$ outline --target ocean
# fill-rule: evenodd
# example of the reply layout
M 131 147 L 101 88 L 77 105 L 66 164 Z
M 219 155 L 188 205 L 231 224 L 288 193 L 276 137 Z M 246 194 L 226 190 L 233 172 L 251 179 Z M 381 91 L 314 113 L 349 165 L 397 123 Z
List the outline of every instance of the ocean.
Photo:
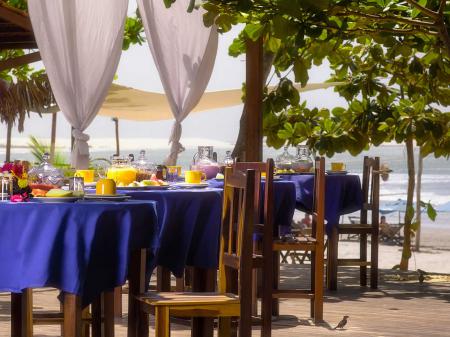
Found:
M 388 181 L 381 181 L 380 196 L 382 205 L 399 199 L 406 199 L 407 179 L 406 148 L 402 145 L 392 145 L 388 144 L 373 148 L 354 157 L 347 153 L 337 154 L 332 158 L 327 158 L 327 162 L 336 161 L 341 161 L 346 163 L 347 170 L 352 174 L 361 174 L 363 158 L 365 155 L 381 157 L 381 162 L 388 165 L 393 171 L 389 176 Z M 424 159 L 424 172 L 422 178 L 422 200 L 426 202 L 430 201 L 434 206 L 450 202 L 450 160 L 443 158 L 437 159 L 430 155 Z M 164 161 L 169 149 L 166 143 L 148 141 L 144 142 L 140 139 L 135 141 L 129 138 L 121 150 L 122 156 L 132 153 L 137 157 L 141 149 L 146 150 L 148 158 L 155 163 L 160 163 Z M 214 145 L 220 161 L 224 157 L 227 150 L 232 150 L 233 146 L 226 143 L 201 139 L 188 139 L 181 142 L 186 145 L 186 150 L 179 155 L 178 163 L 185 169 L 189 168 L 196 150 L 193 144 Z M 94 139 L 91 143 L 91 158 L 110 158 L 114 151 L 114 140 L 100 142 L 97 147 Z M 423 226 L 450 227 L 450 212 L 439 212 L 435 222 L 428 219 L 425 212 L 422 216 Z M 12 149 L 12 158 L 34 161 L 28 149 L 22 146 L 22 147 Z M 275 158 L 283 151 L 264 147 L 264 158 Z M 399 216 L 397 211 L 386 215 L 388 222 L 399 222 Z M 4 161 L 4 148 L 0 148 L 0 162 Z M 69 158 L 69 152 L 63 148 L 59 151 Z M 296 149 L 291 148 L 289 153 L 294 154 Z M 418 150 L 416 148 L 416 160 Z

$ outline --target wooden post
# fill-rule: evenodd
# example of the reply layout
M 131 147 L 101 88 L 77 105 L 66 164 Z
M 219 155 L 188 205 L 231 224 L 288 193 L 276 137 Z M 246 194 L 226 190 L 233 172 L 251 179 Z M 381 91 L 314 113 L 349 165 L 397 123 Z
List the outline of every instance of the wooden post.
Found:
M 6 152 L 5 161 L 7 162 L 11 161 L 11 144 L 12 132 L 13 122 L 11 121 L 10 120 L 7 124 L 7 131 L 6 148 Z
M 52 163 L 54 163 L 55 155 L 56 134 L 57 117 L 57 114 L 56 112 L 52 114 L 52 118 L 51 135 L 50 155 L 51 164 Z
M 115 117 L 111 119 L 115 124 L 115 129 L 116 147 L 116 155 L 119 156 L 120 154 L 120 148 L 119 131 L 119 121 L 117 117 Z
M 256 41 L 247 40 L 246 65 L 246 100 L 247 116 L 245 144 L 245 161 L 262 161 L 262 139 L 263 135 L 262 130 L 262 105 L 264 81 L 263 66 L 263 40 L 261 38 Z

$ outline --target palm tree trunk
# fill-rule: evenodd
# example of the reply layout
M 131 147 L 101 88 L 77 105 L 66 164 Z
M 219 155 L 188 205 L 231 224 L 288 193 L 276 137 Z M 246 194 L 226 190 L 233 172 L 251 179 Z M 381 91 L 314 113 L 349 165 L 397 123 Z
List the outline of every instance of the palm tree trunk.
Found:
M 5 162 L 10 162 L 11 160 L 11 144 L 12 132 L 13 122 L 9 121 L 7 124 L 7 129 L 6 148 Z
M 423 157 L 421 153 L 421 151 L 419 151 L 418 160 L 417 182 L 416 191 L 416 215 L 417 229 L 415 239 L 415 251 L 419 251 L 420 250 L 421 228 L 421 208 L 420 204 L 421 198 L 421 181 L 423 170 Z
M 56 134 L 57 118 L 57 114 L 56 112 L 52 114 L 51 134 L 50 154 L 50 157 L 51 163 L 54 163 L 55 156 L 56 138 Z
M 413 207 L 413 201 L 415 186 L 414 147 L 412 137 L 406 141 L 407 156 L 408 176 L 408 185 L 406 209 L 404 223 L 405 221 L 404 230 L 404 238 L 403 247 L 400 265 L 400 270 L 404 271 L 408 270 L 409 264 L 409 260 L 411 256 L 411 226 L 412 220 L 414 216 Z

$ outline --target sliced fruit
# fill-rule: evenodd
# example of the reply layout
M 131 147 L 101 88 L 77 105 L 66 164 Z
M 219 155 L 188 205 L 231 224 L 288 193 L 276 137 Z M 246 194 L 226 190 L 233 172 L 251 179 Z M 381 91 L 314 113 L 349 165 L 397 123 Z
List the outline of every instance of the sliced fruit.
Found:
M 60 189 L 51 189 L 51 190 L 47 192 L 45 196 L 48 197 L 59 197 L 57 198 L 69 197 L 73 196 L 73 192 L 71 191 L 64 190 Z
M 160 185 L 158 181 L 156 180 L 144 180 L 141 182 L 143 185 L 144 186 L 158 186 Z

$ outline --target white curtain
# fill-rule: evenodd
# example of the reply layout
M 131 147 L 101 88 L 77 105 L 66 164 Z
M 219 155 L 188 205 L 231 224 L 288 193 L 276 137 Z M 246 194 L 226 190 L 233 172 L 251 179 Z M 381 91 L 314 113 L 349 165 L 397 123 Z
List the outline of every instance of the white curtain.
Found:
M 89 164 L 89 149 L 88 144 L 89 136 L 83 132 L 94 119 L 106 96 L 113 80 L 121 54 L 125 19 L 127 14 L 128 0 L 28 0 L 29 13 L 37 43 L 58 105 L 73 128 L 74 146 L 72 153 L 72 166 L 78 168 L 87 168 Z
M 137 0 L 139 8 L 143 21 L 148 42 L 175 120 L 170 140 L 171 150 L 166 162 L 169 166 L 175 164 L 179 152 L 184 151 L 180 141 L 182 129 L 181 123 L 198 103 L 205 90 L 210 78 L 214 65 L 218 42 L 218 35 L 216 27 L 208 28 L 204 26 L 202 17 L 205 12 L 201 9 L 188 14 L 187 10 L 190 0 L 178 0 L 167 10 L 162 0 Z

